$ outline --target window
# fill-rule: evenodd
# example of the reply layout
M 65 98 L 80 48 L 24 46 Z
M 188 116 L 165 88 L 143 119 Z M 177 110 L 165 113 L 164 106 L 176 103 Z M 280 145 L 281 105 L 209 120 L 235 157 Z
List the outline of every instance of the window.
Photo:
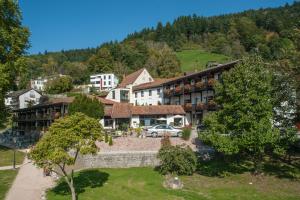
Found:
M 115 91 L 112 91 L 112 99 L 115 99 Z
M 174 118 L 174 126 L 182 126 L 183 123 L 182 120 L 183 122 L 182 118 Z
M 109 74 L 108 79 L 111 79 L 111 75 L 110 76 Z
M 104 80 L 104 83 L 103 81 L 105 87 L 106 83 Z
M 157 90 L 157 94 L 160 95 L 160 91 L 161 92 L 159 87 Z
M 32 90 L 30 93 L 30 98 L 35 98 L 35 94 Z
M 149 96 L 152 96 L 152 90 L 149 90 Z
M 106 80 L 106 76 L 104 74 L 103 79 Z
M 141 91 L 141 97 L 144 97 L 144 91 Z
M 138 96 L 138 93 L 136 91 L 135 93 L 135 98 L 139 97 Z
M 97 81 L 94 83 L 99 84 L 100 84 L 100 81 Z
M 111 81 L 108 81 L 108 85 L 111 85 Z

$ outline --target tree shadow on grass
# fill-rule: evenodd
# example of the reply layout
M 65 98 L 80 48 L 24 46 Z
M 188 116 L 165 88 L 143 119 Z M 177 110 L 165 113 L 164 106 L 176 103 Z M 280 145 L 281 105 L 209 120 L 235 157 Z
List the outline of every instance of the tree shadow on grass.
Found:
M 200 162 L 199 166 L 197 168 L 197 173 L 204 176 L 215 177 L 224 177 L 228 175 L 229 174 L 241 174 L 246 172 L 250 170 L 251 164 L 246 162 L 226 162 L 222 160 L 218 159 L 213 159 L 213 160 L 202 162 L 204 161 Z
M 279 160 L 271 160 L 273 161 L 266 162 L 264 165 L 264 172 L 265 174 L 275 176 L 279 178 L 284 178 L 296 180 L 300 180 L 300 162 L 294 162 L 291 164 L 286 163 Z
M 86 188 L 91 188 L 102 187 L 104 183 L 108 180 L 109 174 L 98 170 L 86 170 L 78 172 L 77 172 L 74 178 L 74 182 L 76 193 L 77 195 L 85 192 Z M 66 182 L 65 182 L 63 178 L 54 189 L 50 190 L 56 194 L 63 195 L 70 195 L 71 193 L 69 188 Z

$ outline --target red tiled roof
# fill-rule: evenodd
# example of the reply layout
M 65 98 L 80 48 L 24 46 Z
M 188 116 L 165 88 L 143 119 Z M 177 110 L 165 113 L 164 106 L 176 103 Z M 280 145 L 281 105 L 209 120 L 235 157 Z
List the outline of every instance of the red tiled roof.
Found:
M 155 105 L 153 106 L 132 106 L 132 115 L 183 115 L 186 113 L 181 105 Z
M 100 97 L 97 97 L 97 98 L 102 104 L 107 105 L 112 105 L 117 102 L 111 100 Z
M 65 97 L 61 98 L 50 98 L 47 103 L 51 104 L 64 103 L 72 103 L 74 101 L 75 97 Z
M 111 115 L 112 118 L 130 118 L 131 114 L 131 109 L 132 105 L 128 103 L 117 103 L 113 105 Z
M 141 90 L 151 88 L 157 87 L 170 80 L 171 79 L 155 79 L 155 80 L 151 82 L 138 85 L 133 87 L 133 91 Z
M 121 88 L 123 88 L 130 84 L 132 84 L 144 70 L 146 68 L 143 68 L 139 69 L 139 70 L 132 73 L 124 77 L 124 78 L 121 83 L 120 83 L 118 87 Z
M 109 107 L 105 106 L 104 109 L 104 116 L 111 116 L 112 112 L 112 107 Z
M 110 108 L 105 108 L 107 109 L 105 112 L 105 116 L 110 116 L 113 118 L 129 118 L 133 115 L 182 115 L 186 114 L 182 106 L 178 105 L 162 105 L 142 106 L 133 106 L 132 104 L 126 103 L 115 103 L 110 111 Z

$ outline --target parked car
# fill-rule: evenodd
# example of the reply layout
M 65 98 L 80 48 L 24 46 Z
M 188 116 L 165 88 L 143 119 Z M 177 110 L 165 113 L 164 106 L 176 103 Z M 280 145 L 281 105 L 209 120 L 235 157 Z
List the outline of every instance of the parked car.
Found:
M 155 125 L 147 129 L 145 129 L 146 136 L 150 136 L 155 137 L 163 136 L 167 134 L 170 134 L 170 136 L 176 136 L 180 137 L 182 135 L 182 131 L 181 129 L 177 129 L 172 126 L 163 124 L 159 124 L 161 125 Z

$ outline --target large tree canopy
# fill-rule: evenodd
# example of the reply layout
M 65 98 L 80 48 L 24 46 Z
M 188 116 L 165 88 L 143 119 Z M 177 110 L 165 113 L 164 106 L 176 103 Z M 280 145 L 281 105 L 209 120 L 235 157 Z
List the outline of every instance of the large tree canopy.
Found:
M 103 132 L 103 130 L 98 120 L 88 117 L 81 113 L 76 113 L 76 114 L 62 118 L 58 119 L 51 125 L 48 132 L 44 135 L 31 152 L 30 156 L 39 167 L 42 167 L 55 172 L 64 177 L 71 191 L 73 200 L 76 200 L 76 193 L 73 180 L 73 169 L 69 175 L 66 170 L 66 166 L 74 165 L 79 153 L 83 155 L 88 154 L 92 154 L 97 152 L 97 147 L 95 144 L 96 140 L 101 140 Z
M 273 109 L 271 91 L 272 91 L 271 82 L 271 74 L 266 69 L 261 60 L 257 58 L 246 58 L 234 68 L 222 75 L 222 83 L 217 84 L 216 89 L 216 101 L 220 106 L 221 109 L 205 118 L 205 123 L 207 127 L 205 133 L 201 134 L 201 138 L 212 145 L 218 151 L 228 155 L 238 154 L 250 158 L 254 161 L 256 170 L 257 170 L 267 149 L 275 146 L 279 138 L 279 132 L 273 128 L 272 119 L 273 121 Z
M 21 21 L 21 14 L 19 8 L 16 1 L 12 0 L 1 0 L 0 3 L 0 109 L 1 111 L 5 110 L 4 105 L 4 96 L 8 90 L 12 87 L 16 76 L 18 71 L 18 67 L 15 63 L 21 56 L 29 45 L 28 42 L 29 33 L 28 29 L 22 26 Z M 0 124 L 4 116 L 4 112 L 1 112 L 0 117 Z

